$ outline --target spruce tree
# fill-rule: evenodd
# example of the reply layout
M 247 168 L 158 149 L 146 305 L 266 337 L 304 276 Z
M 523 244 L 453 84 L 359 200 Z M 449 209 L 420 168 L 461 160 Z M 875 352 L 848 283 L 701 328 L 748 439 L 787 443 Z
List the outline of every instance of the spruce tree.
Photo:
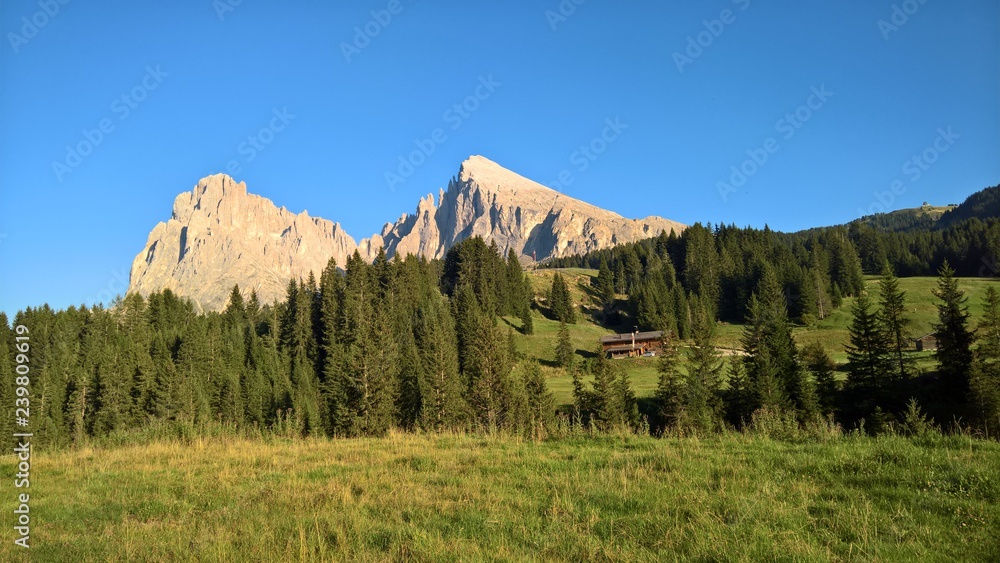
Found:
M 548 390 L 545 379 L 538 361 L 528 361 L 524 371 L 524 386 L 527 400 L 528 426 L 530 435 L 536 439 L 544 439 L 555 425 L 555 401 L 552 393 Z
M 508 423 L 507 415 L 511 404 L 511 374 L 512 364 L 507 341 L 495 324 L 488 319 L 481 318 L 475 330 L 471 343 L 477 353 L 471 355 L 468 368 L 469 386 L 469 402 L 477 421 L 481 427 L 490 431 L 502 430 Z
M 558 334 L 556 350 L 556 364 L 561 367 L 569 369 L 572 366 L 574 358 L 574 349 L 570 337 L 569 329 L 565 322 L 560 322 L 560 326 Z
M 886 377 L 894 368 L 886 334 L 881 325 L 878 311 L 873 309 L 871 300 L 867 292 L 862 292 L 855 300 L 851 310 L 853 319 L 849 328 L 850 343 L 846 348 L 848 359 L 848 385 L 870 398 L 872 393 L 879 393 L 886 388 Z
M 574 308 L 568 286 L 563 276 L 559 272 L 555 272 L 549 294 L 549 305 L 551 313 L 554 319 L 564 323 L 574 324 L 576 321 Z
M 658 379 L 657 388 L 655 394 L 659 411 L 659 415 L 665 426 L 672 427 L 676 426 L 683 415 L 683 397 L 685 388 L 683 375 L 680 371 L 680 356 L 676 341 L 676 336 L 668 333 L 664 335 L 660 355 L 657 362 Z
M 968 397 L 970 376 L 973 358 L 971 348 L 973 341 L 973 334 L 968 327 L 969 315 L 966 295 L 959 288 L 958 281 L 946 260 L 939 271 L 938 287 L 933 292 L 935 297 L 941 301 L 937 304 L 938 314 L 938 321 L 934 326 L 937 339 L 937 348 L 935 356 L 939 364 L 939 374 L 945 396 L 953 402 L 955 407 L 967 401 Z
M 893 358 L 894 370 L 894 378 L 901 381 L 911 378 L 913 371 L 912 360 L 905 355 L 904 349 L 908 347 L 910 338 L 909 326 L 913 323 L 906 313 L 905 292 L 899 288 L 899 283 L 892 270 L 891 266 L 886 262 L 883 267 L 883 271 L 880 286 L 879 318 L 889 344 L 889 348 Z
M 468 408 L 463 395 L 463 386 L 459 371 L 457 344 L 454 322 L 441 296 L 431 296 L 418 314 L 416 334 L 421 364 L 420 392 L 421 404 L 420 419 L 422 427 L 429 430 L 438 430 L 459 427 L 466 419 Z
M 605 312 L 609 312 L 614 305 L 615 300 L 614 277 L 605 259 L 602 257 L 599 268 L 599 271 L 595 281 L 595 287 L 599 301 Z
M 836 366 L 821 344 L 814 342 L 802 348 L 802 361 L 812 375 L 816 383 L 818 402 L 821 413 L 825 415 L 835 414 L 836 410 L 836 400 L 839 386 L 834 376 L 834 371 Z
M 686 415 L 685 423 L 694 429 L 702 431 L 712 431 L 720 424 L 723 407 L 719 393 L 721 385 L 720 375 L 723 367 L 723 363 L 715 346 L 715 323 L 708 305 L 703 302 L 695 310 L 692 331 L 693 344 L 688 351 L 687 364 L 688 375 L 686 381 L 683 402 Z
M 1000 431 L 1000 295 L 993 286 L 988 286 L 983 305 L 983 317 L 978 328 L 978 347 L 975 352 L 975 356 L 970 383 L 974 409 L 981 425 L 994 436 Z

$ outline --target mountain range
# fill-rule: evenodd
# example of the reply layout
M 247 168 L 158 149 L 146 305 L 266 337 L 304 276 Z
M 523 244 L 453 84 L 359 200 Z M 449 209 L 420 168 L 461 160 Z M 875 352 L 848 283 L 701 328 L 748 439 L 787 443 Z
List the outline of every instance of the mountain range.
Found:
M 221 173 L 204 178 L 192 189 L 175 197 L 171 219 L 156 225 L 132 265 L 128 292 L 146 295 L 165 289 L 192 300 L 202 310 L 222 310 L 234 284 L 248 291 L 254 289 L 262 303 L 283 299 L 288 280 L 307 277 L 310 272 L 318 276 L 331 257 L 341 266 L 354 251 L 371 262 L 383 248 L 388 256 L 412 254 L 432 259 L 442 258 L 452 246 L 475 235 L 496 243 L 502 254 L 512 250 L 524 260 L 541 260 L 578 254 L 652 237 L 663 231 L 681 233 L 686 225 L 656 216 L 633 220 L 566 195 L 517 174 L 481 156 L 473 156 L 462 163 L 459 171 L 437 195 L 429 194 L 418 202 L 416 212 L 385 224 L 381 232 L 356 242 L 338 223 L 303 213 L 295 214 L 266 198 L 249 193 L 245 184 Z

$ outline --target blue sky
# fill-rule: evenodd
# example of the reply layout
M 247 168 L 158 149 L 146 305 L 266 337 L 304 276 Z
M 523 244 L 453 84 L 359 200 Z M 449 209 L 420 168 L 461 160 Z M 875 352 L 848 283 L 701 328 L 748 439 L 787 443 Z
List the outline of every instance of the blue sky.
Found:
M 169 219 L 173 198 L 208 174 L 227 171 L 279 205 L 338 221 L 358 240 L 413 209 L 419 197 L 445 186 L 466 157 L 477 153 L 570 195 L 634 218 L 655 214 L 688 223 L 712 221 L 789 230 L 845 222 L 869 211 L 959 202 L 974 191 L 1000 182 L 1000 9 L 996 0 L 920 0 L 636 2 L 615 3 L 592 0 L 513 2 L 181 0 L 169 2 L 35 0 L 0 4 L 0 310 L 9 312 L 47 302 L 55 308 L 105 299 L 124 290 L 131 263 L 155 223 Z M 419 165 L 400 171 L 400 159 Z

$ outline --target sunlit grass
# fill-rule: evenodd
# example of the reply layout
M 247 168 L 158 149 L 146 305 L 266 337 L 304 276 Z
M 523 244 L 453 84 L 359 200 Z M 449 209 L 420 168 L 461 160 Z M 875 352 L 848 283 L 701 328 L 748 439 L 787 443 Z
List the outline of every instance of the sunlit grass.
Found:
M 791 444 L 733 433 L 705 438 L 583 437 L 536 443 L 511 437 L 394 435 L 382 439 L 275 441 L 224 438 L 36 454 L 32 486 L 32 559 L 58 561 L 203 560 L 214 561 L 361 560 L 573 560 L 773 559 L 988 560 L 1000 552 L 1000 444 L 957 437 L 922 441 L 898 437 L 870 438 L 846 437 L 823 443 Z M 0 561 L 28 559 L 7 540 L 0 549 Z M 3 512 L 11 515 L 13 494 L 3 499 Z M 0 470 L 10 475 L 13 460 L 6 456 Z

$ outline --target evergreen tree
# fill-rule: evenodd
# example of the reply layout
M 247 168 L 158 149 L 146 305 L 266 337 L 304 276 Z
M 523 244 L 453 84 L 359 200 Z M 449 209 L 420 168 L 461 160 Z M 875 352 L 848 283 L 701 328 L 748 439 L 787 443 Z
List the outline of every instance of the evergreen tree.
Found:
M 835 414 L 836 410 L 836 402 L 839 386 L 834 376 L 834 371 L 836 366 L 821 344 L 814 342 L 802 348 L 802 359 L 806 367 L 812 375 L 816 383 L 818 401 L 820 412 L 825 415 Z
M 455 320 L 458 340 L 458 350 L 461 373 L 468 374 L 472 361 L 472 357 L 477 353 L 472 341 L 484 317 L 483 313 L 480 308 L 471 285 L 466 283 L 460 283 L 452 299 L 452 314 Z
M 946 260 L 939 272 L 938 288 L 933 291 L 935 297 L 941 301 L 937 304 L 938 314 L 938 322 L 933 326 L 937 339 L 937 348 L 935 356 L 939 364 L 939 374 L 944 395 L 956 405 L 963 403 L 968 399 L 969 383 L 973 357 L 971 349 L 974 334 L 968 329 L 969 313 L 966 303 L 968 299 L 959 287 L 958 281 Z
M 560 322 L 556 350 L 556 364 L 561 367 L 568 368 L 572 367 L 574 356 L 574 349 L 570 337 L 568 327 L 565 322 Z
M 600 263 L 598 275 L 595 281 L 595 288 L 601 305 L 605 312 L 609 312 L 614 305 L 615 300 L 614 277 L 606 261 L 602 258 Z
M 785 298 L 773 270 L 766 267 L 757 291 L 751 297 L 747 322 L 742 341 L 746 353 L 745 364 L 752 394 L 753 410 L 764 408 L 782 410 L 791 407 L 803 420 L 816 413 L 815 390 L 807 376 L 802 370 L 798 362 L 796 346 L 792 337 Z
M 471 355 L 468 369 L 469 385 L 469 402 L 478 423 L 487 430 L 494 431 L 504 429 L 510 422 L 507 416 L 511 406 L 512 391 L 511 378 L 512 361 L 506 340 L 496 325 L 485 318 L 481 318 L 471 341 L 477 353 Z
M 688 352 L 687 365 L 688 375 L 685 382 L 685 391 L 683 395 L 683 403 L 685 414 L 685 423 L 695 430 L 710 431 L 716 429 L 720 424 L 723 407 L 719 393 L 721 385 L 720 375 L 723 367 L 723 363 L 715 346 L 715 322 L 707 305 L 703 303 L 695 309 L 692 331 L 693 344 Z
M 909 328 L 912 321 L 906 315 L 905 292 L 900 289 L 898 281 L 894 274 L 890 265 L 886 262 L 883 267 L 882 278 L 880 284 L 880 321 L 889 344 L 889 349 L 893 357 L 894 371 L 895 378 L 901 381 L 910 378 L 913 372 L 913 361 L 905 355 L 904 350 L 909 344 L 910 337 Z
M 453 320 L 440 296 L 432 296 L 418 314 L 416 335 L 421 364 L 420 394 L 421 402 L 420 419 L 422 428 L 437 430 L 458 427 L 465 421 L 468 409 L 463 396 L 463 384 L 459 372 L 457 341 Z
M 680 370 L 680 356 L 675 335 L 669 333 L 664 335 L 660 356 L 657 363 L 657 369 L 659 376 L 655 395 L 659 409 L 659 414 L 665 426 L 677 426 L 683 415 L 683 402 L 685 387 L 684 377 Z
M 563 276 L 558 271 L 554 274 L 549 296 L 549 305 L 551 313 L 554 319 L 564 323 L 574 324 L 576 320 L 575 310 L 573 306 L 568 286 Z
M 973 405 L 980 423 L 992 434 L 997 434 L 1000 429 L 1000 295 L 993 286 L 989 286 L 985 295 L 983 317 L 978 328 L 978 347 L 975 354 L 970 384 L 972 393 Z
M 886 332 L 880 324 L 878 311 L 874 310 L 869 295 L 864 291 L 856 298 L 851 311 L 854 319 L 849 327 L 850 343 L 846 348 L 848 359 L 848 385 L 867 396 L 885 389 L 887 375 L 894 370 Z
M 596 358 L 591 362 L 590 369 L 594 379 L 591 393 L 581 394 L 587 400 L 590 419 L 597 429 L 604 431 L 619 427 L 633 426 L 638 420 L 638 413 L 634 393 L 631 388 L 627 372 L 618 369 L 607 359 L 602 350 L 598 349 L 596 353 Z
M 548 389 L 540 366 L 536 360 L 528 362 L 524 371 L 524 386 L 527 400 L 528 426 L 530 434 L 536 439 L 544 439 L 555 425 L 555 401 L 553 395 Z

